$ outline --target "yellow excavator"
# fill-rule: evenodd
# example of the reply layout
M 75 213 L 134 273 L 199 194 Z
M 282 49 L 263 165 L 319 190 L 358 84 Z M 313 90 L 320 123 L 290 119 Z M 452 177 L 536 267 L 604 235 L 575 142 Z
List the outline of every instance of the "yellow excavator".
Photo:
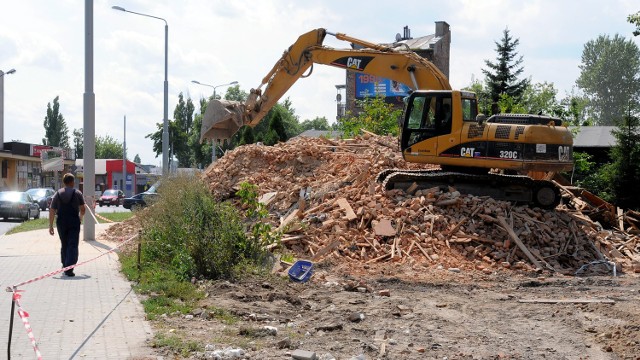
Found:
M 572 135 L 559 119 L 546 116 L 525 114 L 497 114 L 488 118 L 478 112 L 477 98 L 473 92 L 452 90 L 446 76 L 432 63 L 400 44 L 396 47 L 376 44 L 320 28 L 301 35 L 296 42 L 287 49 L 257 89 L 252 89 L 245 103 L 211 99 L 205 112 L 201 133 L 201 141 L 208 139 L 216 141 L 230 138 L 243 125 L 255 127 L 268 112 L 298 79 L 309 76 L 317 63 L 386 78 L 407 85 L 412 91 L 405 100 L 400 139 L 400 148 L 405 160 L 412 163 L 439 164 L 442 170 L 416 171 L 389 169 L 379 174 L 377 179 L 386 189 L 407 188 L 415 183 L 419 189 L 445 185 L 453 186 L 461 192 L 522 203 L 528 203 L 545 208 L 554 208 L 560 201 L 559 189 L 550 181 L 533 179 L 525 174 L 569 171 L 573 168 Z M 322 45 L 327 34 L 356 45 L 359 49 L 336 49 Z

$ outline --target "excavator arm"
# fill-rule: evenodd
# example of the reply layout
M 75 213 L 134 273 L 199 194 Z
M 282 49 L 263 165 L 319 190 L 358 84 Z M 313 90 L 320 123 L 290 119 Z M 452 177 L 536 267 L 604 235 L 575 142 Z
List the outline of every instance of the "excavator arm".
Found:
M 315 63 L 336 67 L 395 80 L 408 86 L 414 90 L 420 89 L 447 90 L 451 88 L 446 76 L 432 63 L 416 54 L 411 50 L 400 47 L 395 48 L 371 43 L 338 33 L 334 34 L 320 28 L 301 35 L 296 42 L 289 47 L 256 89 L 252 89 L 245 103 L 212 99 L 209 103 L 204 116 L 200 141 L 207 139 L 221 140 L 230 138 L 239 128 L 245 125 L 255 127 L 268 112 L 298 79 L 310 76 Z M 340 40 L 359 45 L 362 49 L 335 49 L 322 45 L 326 35 L 331 35 Z

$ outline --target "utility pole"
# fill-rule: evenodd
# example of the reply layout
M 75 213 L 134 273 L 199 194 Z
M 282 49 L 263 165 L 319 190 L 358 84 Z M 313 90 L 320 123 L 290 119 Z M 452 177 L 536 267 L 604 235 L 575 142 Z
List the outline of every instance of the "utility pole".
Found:
M 126 152 L 126 114 L 124 117 L 124 130 L 123 151 L 123 190 L 124 193 L 128 198 L 126 182 L 127 176 L 127 172 L 126 167 L 127 169 Z
M 94 211 L 93 206 L 95 203 L 95 95 L 93 89 L 93 75 L 94 71 L 93 64 L 93 0 L 85 0 L 85 91 L 83 97 L 83 104 L 84 112 L 83 117 L 84 135 L 83 139 L 84 145 L 84 157 L 83 164 L 84 168 L 83 181 L 83 193 L 88 202 L 91 207 L 89 211 Z M 95 224 L 93 221 L 92 216 L 87 210 L 84 220 L 84 241 L 91 241 L 95 240 Z

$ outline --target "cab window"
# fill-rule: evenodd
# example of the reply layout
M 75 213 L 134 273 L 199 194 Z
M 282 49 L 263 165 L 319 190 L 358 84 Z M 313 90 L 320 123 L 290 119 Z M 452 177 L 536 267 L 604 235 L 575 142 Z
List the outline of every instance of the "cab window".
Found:
M 425 97 L 415 97 L 411 106 L 409 117 L 407 123 L 407 128 L 412 129 L 419 129 L 422 121 L 423 114 L 425 101 Z
M 477 113 L 478 115 L 477 106 L 477 100 L 475 99 L 463 98 L 462 101 L 462 111 L 463 121 L 476 121 Z

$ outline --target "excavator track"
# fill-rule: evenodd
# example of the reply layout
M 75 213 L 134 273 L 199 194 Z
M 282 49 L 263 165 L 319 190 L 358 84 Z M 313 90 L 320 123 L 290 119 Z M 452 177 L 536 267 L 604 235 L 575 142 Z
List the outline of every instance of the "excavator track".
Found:
M 471 174 L 438 170 L 411 170 L 387 169 L 378 174 L 376 181 L 381 183 L 386 190 L 397 189 L 407 190 L 414 182 L 418 185 L 417 190 L 443 186 L 451 186 L 462 193 L 480 196 L 489 196 L 495 199 L 508 201 L 520 204 L 528 204 L 546 209 L 555 208 L 560 202 L 561 198 L 559 189 L 550 181 L 542 180 L 535 180 L 526 176 L 518 175 L 486 174 Z

